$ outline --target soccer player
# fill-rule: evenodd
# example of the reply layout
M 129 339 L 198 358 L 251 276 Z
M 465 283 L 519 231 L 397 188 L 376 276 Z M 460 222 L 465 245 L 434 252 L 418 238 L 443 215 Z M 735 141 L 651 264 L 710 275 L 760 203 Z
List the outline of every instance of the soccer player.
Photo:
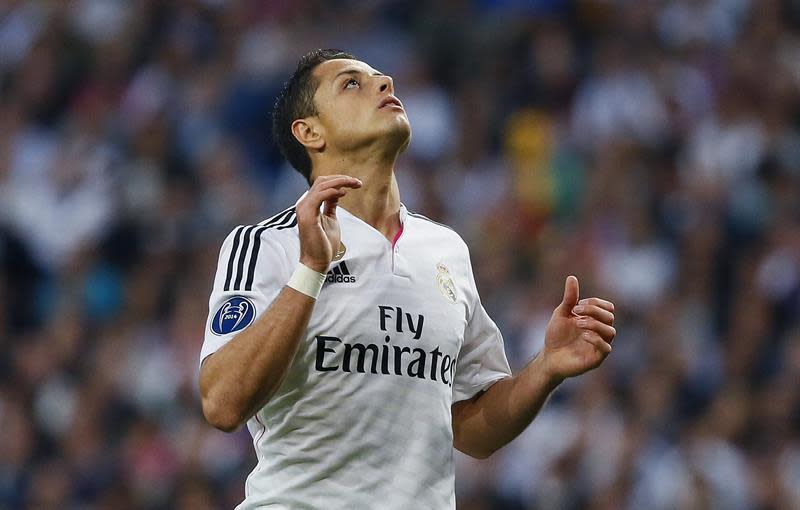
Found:
M 505 356 L 501 334 L 480 303 L 466 244 L 455 231 L 408 210 L 402 205 L 394 171 L 397 158 L 410 143 L 410 125 L 391 78 L 339 50 L 317 50 L 304 56 L 275 104 L 274 136 L 288 161 L 310 182 L 310 189 L 290 208 L 256 225 L 237 227 L 222 244 L 201 356 L 200 387 L 204 416 L 217 428 L 230 432 L 246 422 L 252 436 L 258 463 L 245 482 L 245 500 L 238 508 L 442 509 L 455 507 L 453 447 L 476 458 L 485 458 L 523 432 L 561 381 L 599 366 L 612 349 L 614 309 L 610 302 L 595 298 L 579 300 L 578 280 L 568 276 L 563 297 L 547 327 L 544 348 L 520 373 L 512 374 Z

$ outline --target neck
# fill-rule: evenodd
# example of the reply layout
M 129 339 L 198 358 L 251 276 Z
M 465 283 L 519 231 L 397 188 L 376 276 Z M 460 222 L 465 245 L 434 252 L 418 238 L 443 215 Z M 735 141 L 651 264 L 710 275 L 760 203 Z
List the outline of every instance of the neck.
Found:
M 315 169 L 314 176 L 337 174 L 348 175 L 360 179 L 364 185 L 359 189 L 349 190 L 347 195 L 339 200 L 339 205 L 380 232 L 389 240 L 393 240 L 400 227 L 399 211 L 400 203 L 399 189 L 394 174 L 394 159 L 370 158 L 337 157 L 329 164 L 319 164 L 319 170 Z

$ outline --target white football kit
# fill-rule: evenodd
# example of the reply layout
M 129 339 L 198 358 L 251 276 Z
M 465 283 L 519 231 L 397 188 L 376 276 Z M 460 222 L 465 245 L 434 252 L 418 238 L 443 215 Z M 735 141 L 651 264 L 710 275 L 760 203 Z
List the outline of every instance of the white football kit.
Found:
M 245 483 L 245 499 L 238 509 L 446 509 L 455 507 L 451 404 L 472 397 L 496 381 L 511 375 L 499 330 L 480 304 L 467 247 L 457 232 L 400 207 L 401 230 L 394 242 L 340 206 L 337 211 L 343 246 L 333 261 L 286 379 L 271 400 L 248 423 L 258 461 Z M 294 207 L 257 225 L 236 227 L 223 244 L 211 298 L 201 361 L 223 346 L 264 312 L 288 281 L 299 261 L 299 238 Z

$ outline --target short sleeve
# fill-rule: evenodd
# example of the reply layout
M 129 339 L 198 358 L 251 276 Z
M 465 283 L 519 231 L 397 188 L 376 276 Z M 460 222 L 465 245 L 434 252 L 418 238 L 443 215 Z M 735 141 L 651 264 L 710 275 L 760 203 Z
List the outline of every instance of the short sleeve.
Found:
M 481 391 L 485 390 L 495 382 L 512 375 L 510 367 L 506 357 L 502 335 L 499 329 L 488 315 L 481 303 L 475 283 L 471 265 L 467 256 L 468 273 L 471 303 L 469 308 L 470 314 L 465 330 L 464 339 L 458 358 L 453 388 L 453 402 L 468 400 Z
M 239 226 L 222 243 L 213 287 L 209 301 L 209 307 L 200 359 L 200 363 L 253 323 L 270 305 L 289 279 L 288 261 L 280 244 L 269 236 L 269 232 L 257 226 Z

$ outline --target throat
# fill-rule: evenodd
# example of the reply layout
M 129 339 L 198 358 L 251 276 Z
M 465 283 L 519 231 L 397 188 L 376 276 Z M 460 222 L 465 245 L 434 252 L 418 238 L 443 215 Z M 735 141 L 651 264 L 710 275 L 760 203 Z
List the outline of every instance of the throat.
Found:
M 399 192 L 393 173 L 390 182 L 386 183 L 377 182 L 373 179 L 359 177 L 364 184 L 361 189 L 351 191 L 339 201 L 339 205 L 348 212 L 380 233 L 390 243 L 394 244 L 399 237 L 402 227 L 400 220 L 400 205 Z

